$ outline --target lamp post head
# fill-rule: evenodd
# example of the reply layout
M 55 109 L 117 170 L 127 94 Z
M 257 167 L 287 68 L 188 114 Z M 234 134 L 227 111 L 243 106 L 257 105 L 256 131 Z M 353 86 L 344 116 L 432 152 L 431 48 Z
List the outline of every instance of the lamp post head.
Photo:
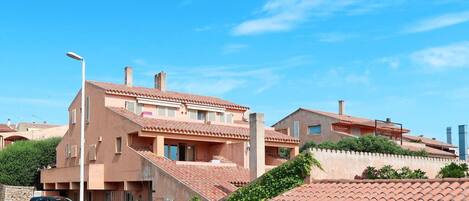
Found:
M 76 60 L 83 61 L 83 57 L 82 57 L 77 54 L 73 52 L 67 52 L 66 55 L 71 58 Z

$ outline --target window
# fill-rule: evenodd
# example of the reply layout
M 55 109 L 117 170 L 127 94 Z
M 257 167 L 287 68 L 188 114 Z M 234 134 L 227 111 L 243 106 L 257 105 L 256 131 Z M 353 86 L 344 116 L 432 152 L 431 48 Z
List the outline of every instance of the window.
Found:
M 125 107 L 128 111 L 133 112 L 135 112 L 136 104 L 137 103 L 133 102 L 126 101 L 125 103 Z
M 176 108 L 163 106 L 157 106 L 157 114 L 160 116 L 175 117 L 176 113 Z
M 143 104 L 139 103 L 137 103 L 136 109 L 135 113 L 138 115 L 142 115 L 141 114 L 143 110 Z
M 188 112 L 189 114 L 189 118 L 195 120 L 201 120 L 205 121 L 206 120 L 207 112 L 205 111 L 199 110 L 195 110 L 189 109 Z
M 116 154 L 118 154 L 122 153 L 122 139 L 121 137 L 117 137 L 116 140 L 115 150 Z
M 134 198 L 132 193 L 130 192 L 125 192 L 125 201 L 134 201 Z
M 226 123 L 233 123 L 233 114 L 229 113 L 227 114 L 226 115 Z
M 76 125 L 76 109 L 73 109 L 70 114 L 70 123 L 74 125 L 75 123 Z
M 178 160 L 179 156 L 178 151 L 178 146 L 176 145 L 169 145 L 165 144 L 164 149 L 165 147 L 165 157 L 172 160 Z
M 226 122 L 225 113 L 218 113 L 219 115 L 219 121 L 223 123 L 225 123 Z
M 294 121 L 293 124 L 293 137 L 298 138 L 299 138 L 300 126 L 299 121 Z
M 85 106 L 85 122 L 88 123 L 90 122 L 90 97 L 88 96 L 86 97 Z
M 192 145 L 189 145 L 184 143 L 180 143 L 176 145 L 172 144 L 172 145 L 165 144 L 164 148 L 165 150 L 165 157 L 172 160 L 179 161 L 194 161 L 195 159 L 195 151 L 196 147 Z
M 205 122 L 206 118 L 206 114 L 208 114 L 204 111 L 202 111 L 198 110 L 197 113 L 197 120 L 204 120 Z
M 189 116 L 189 118 L 193 120 L 197 120 L 197 110 L 188 110 Z
M 167 110 L 167 116 L 170 117 L 175 117 L 176 115 L 176 108 L 168 107 Z
M 125 103 L 125 108 L 129 111 L 134 113 L 138 115 L 142 115 L 141 114 L 143 110 L 143 106 L 145 106 L 141 103 L 139 103 L 127 101 Z
M 313 135 L 317 135 L 321 134 L 321 125 L 312 125 L 314 126 L 309 126 L 308 129 L 308 134 Z
M 208 121 L 210 121 L 214 122 L 216 118 L 216 113 L 214 112 L 208 112 L 207 115 L 208 113 L 207 117 L 208 115 Z
M 65 150 L 65 154 L 66 158 L 70 158 L 71 156 L 71 148 L 70 144 L 66 144 Z

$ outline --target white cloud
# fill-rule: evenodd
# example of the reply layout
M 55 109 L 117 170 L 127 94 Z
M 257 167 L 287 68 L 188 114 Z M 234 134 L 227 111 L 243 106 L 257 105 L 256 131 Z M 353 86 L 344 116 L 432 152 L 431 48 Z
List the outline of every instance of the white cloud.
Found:
M 402 32 L 405 33 L 416 33 L 429 31 L 446 27 L 463 23 L 469 21 L 469 11 L 464 11 L 466 12 L 451 13 L 419 21 L 406 27 Z
M 314 83 L 319 87 L 341 87 L 354 85 L 359 86 L 369 86 L 371 81 L 370 80 L 370 74 L 371 74 L 369 70 L 365 70 L 361 72 L 350 72 L 346 69 L 342 67 L 338 67 L 336 68 L 332 68 L 325 72 L 321 72 L 314 75 Z
M 342 42 L 350 39 L 357 38 L 358 36 L 357 34 L 347 33 L 332 32 L 328 33 L 322 33 L 317 35 L 319 41 L 322 42 L 329 43 Z
M 309 64 L 310 57 L 304 56 L 296 56 L 287 59 L 271 63 L 252 65 L 209 65 L 205 66 L 177 67 L 169 65 L 165 65 L 168 69 L 168 88 L 171 90 L 200 94 L 220 96 L 235 90 L 243 89 L 244 93 L 261 93 L 272 88 L 281 80 L 283 71 Z M 153 76 L 155 72 L 146 72 L 146 76 Z
M 232 31 L 232 35 L 252 35 L 273 32 L 289 31 L 312 16 L 320 17 L 329 16 L 335 13 L 343 11 L 346 14 L 363 14 L 379 8 L 384 7 L 395 3 L 380 3 L 375 1 L 363 0 L 343 0 L 339 1 L 321 0 L 268 0 L 266 4 L 257 13 L 259 17 L 245 21 L 236 26 Z
M 377 62 L 383 64 L 385 64 L 389 66 L 389 68 L 394 69 L 398 69 L 400 66 L 400 59 L 397 57 L 385 57 L 378 59 Z
M 248 45 L 244 44 L 225 44 L 227 45 L 223 46 L 222 50 L 222 54 L 229 54 L 236 53 L 248 47 Z
M 202 32 L 211 30 L 214 28 L 211 26 L 207 25 L 205 26 L 197 27 L 193 30 L 196 32 Z
M 412 53 L 410 57 L 412 61 L 416 63 L 424 66 L 432 70 L 441 70 L 445 69 L 454 68 L 469 67 L 469 41 L 462 42 L 451 44 L 446 46 L 434 47 L 425 49 Z

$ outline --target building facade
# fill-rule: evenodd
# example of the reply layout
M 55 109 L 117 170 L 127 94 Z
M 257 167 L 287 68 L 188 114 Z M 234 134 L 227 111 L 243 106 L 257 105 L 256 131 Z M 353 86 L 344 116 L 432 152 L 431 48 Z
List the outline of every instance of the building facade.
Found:
M 132 68 L 126 67 L 124 84 L 118 84 L 90 81 L 86 81 L 85 108 L 85 164 L 86 200 L 114 200 L 187 200 L 197 195 L 203 200 L 218 200 L 250 181 L 249 155 L 251 149 L 249 123 L 247 119 L 248 107 L 214 97 L 166 91 L 166 74 L 162 72 L 155 75 L 155 88 L 133 87 Z M 41 180 L 46 190 L 57 190 L 75 200 L 78 196 L 79 178 L 80 109 L 81 93 L 79 92 L 69 107 L 70 121 L 68 130 L 57 148 L 57 167 L 41 170 Z M 288 149 L 292 157 L 298 154 L 298 140 L 265 127 L 264 149 L 258 155 L 265 159 L 265 168 L 268 169 L 284 162 L 279 153 L 280 148 Z
M 416 136 L 408 135 L 410 129 L 402 128 L 402 124 L 393 123 L 389 118 L 384 121 L 370 119 L 348 115 L 345 112 L 345 102 L 341 100 L 338 105 L 338 113 L 327 112 L 323 111 L 300 108 L 285 117 L 273 125 L 276 131 L 289 135 L 300 140 L 300 147 L 307 142 L 312 141 L 319 143 L 327 141 L 336 142 L 348 137 L 357 137 L 367 135 L 380 135 L 396 141 L 403 148 L 415 151 L 425 150 L 430 156 L 446 158 L 455 158 L 454 146 L 434 139 L 426 138 L 422 136 Z

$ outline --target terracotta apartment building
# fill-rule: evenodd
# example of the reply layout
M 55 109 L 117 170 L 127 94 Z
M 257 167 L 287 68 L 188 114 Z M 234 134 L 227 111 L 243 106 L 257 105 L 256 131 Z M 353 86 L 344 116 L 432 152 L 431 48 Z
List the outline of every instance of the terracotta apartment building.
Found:
M 353 116 L 349 115 L 345 113 L 345 102 L 341 99 L 338 103 L 338 113 L 327 112 L 323 111 L 300 108 L 285 117 L 273 125 L 276 131 L 289 135 L 300 140 L 300 146 L 309 141 L 313 141 L 319 143 L 326 141 L 336 142 L 344 138 L 351 137 L 355 137 L 374 134 L 387 137 L 394 140 L 404 148 L 415 151 L 424 150 L 431 156 L 435 157 L 450 158 L 457 158 L 454 150 L 455 146 L 434 139 L 426 138 L 422 136 L 417 136 L 409 135 L 410 130 L 402 127 L 401 125 L 393 123 L 390 119 L 383 121 L 378 121 L 371 119 Z
M 262 173 L 262 169 L 278 165 L 286 160 L 279 157 L 279 148 L 289 148 L 291 157 L 298 154 L 298 139 L 264 127 L 261 119 L 254 121 L 247 121 L 248 107 L 213 97 L 166 91 L 166 75 L 163 71 L 155 76 L 155 88 L 147 88 L 132 86 L 132 68 L 125 67 L 125 84 L 118 84 L 90 81 L 86 82 L 85 131 L 85 161 L 86 201 L 187 200 L 197 195 L 203 200 L 219 200 Z M 58 191 L 74 200 L 78 199 L 79 170 L 80 101 L 80 91 L 69 106 L 70 121 L 69 129 L 57 148 L 57 167 L 41 170 L 41 181 L 45 189 Z M 249 137 L 254 130 L 260 134 Z

